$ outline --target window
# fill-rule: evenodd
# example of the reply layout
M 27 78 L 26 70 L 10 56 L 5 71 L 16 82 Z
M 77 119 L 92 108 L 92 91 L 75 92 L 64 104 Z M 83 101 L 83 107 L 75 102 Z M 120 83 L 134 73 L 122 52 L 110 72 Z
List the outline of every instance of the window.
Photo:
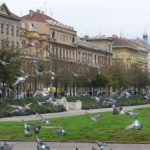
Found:
M 115 59 L 120 59 L 120 53 L 118 52 L 116 52 L 114 56 Z
M 16 27 L 16 35 L 18 38 L 19 34 L 19 29 L 20 28 Z
M 75 42 L 75 38 L 73 36 L 72 41 L 73 44 Z
M 14 48 L 14 42 L 12 40 L 11 45 L 11 47 Z
M 2 22 L 1 25 L 1 33 L 4 33 L 4 26 Z
M 55 32 L 52 32 L 52 39 L 55 39 Z
M 109 44 L 109 50 L 111 53 L 111 44 Z
M 7 23 L 6 28 L 6 33 L 8 36 L 9 32 L 9 25 Z
M 11 26 L 11 36 L 14 36 L 14 28 L 15 27 Z
M 19 48 L 19 42 L 16 43 L 16 48 Z
M 4 40 L 1 40 L 1 48 L 5 47 L 4 46 Z

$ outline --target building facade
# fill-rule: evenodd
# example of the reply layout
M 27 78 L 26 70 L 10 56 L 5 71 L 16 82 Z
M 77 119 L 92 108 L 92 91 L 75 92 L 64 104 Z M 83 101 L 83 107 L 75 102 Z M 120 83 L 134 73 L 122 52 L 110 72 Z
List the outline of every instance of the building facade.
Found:
M 5 3 L 2 3 L 0 6 L 0 48 L 4 47 L 3 46 L 19 48 L 20 46 L 20 18 L 11 12 L 8 8 Z
M 139 64 L 142 68 L 146 68 L 148 67 L 148 63 L 147 59 L 148 55 L 148 49 L 141 44 L 140 40 L 136 39 L 135 40 L 131 40 L 115 36 L 114 36 L 111 38 L 113 42 L 112 48 L 113 50 L 113 63 L 118 62 L 123 62 L 127 68 L 130 68 L 131 64 L 135 63 Z
M 77 37 L 77 33 L 74 28 L 63 24 L 56 20 L 48 16 L 42 11 L 39 10 L 35 11 L 30 10 L 26 16 L 21 17 L 21 33 L 20 35 L 23 52 L 23 57 L 27 60 L 31 59 L 36 58 L 38 50 L 38 59 L 42 60 L 48 64 L 50 70 L 54 71 L 57 75 L 57 77 L 61 74 L 60 70 L 65 70 L 69 73 L 66 77 L 76 73 L 77 69 L 80 65 L 94 67 L 98 68 L 100 72 L 100 67 L 106 64 L 111 65 L 112 61 L 112 51 L 111 40 L 107 38 L 99 38 L 99 42 L 97 45 L 97 39 L 93 38 L 84 39 Z M 56 63 L 56 60 L 66 62 L 67 65 L 63 65 L 62 62 Z M 26 45 L 33 43 L 35 47 L 27 47 Z M 71 65 L 69 70 L 63 67 Z M 41 90 L 44 87 L 40 87 Z M 75 66 L 76 63 L 76 68 Z
M 80 62 L 87 63 L 88 66 L 97 67 L 100 69 L 102 67 L 106 65 L 110 66 L 112 63 L 112 42 L 109 38 L 99 37 L 83 37 L 85 38 L 78 39 L 77 42 L 77 47 L 78 45 L 77 52 L 77 62 Z

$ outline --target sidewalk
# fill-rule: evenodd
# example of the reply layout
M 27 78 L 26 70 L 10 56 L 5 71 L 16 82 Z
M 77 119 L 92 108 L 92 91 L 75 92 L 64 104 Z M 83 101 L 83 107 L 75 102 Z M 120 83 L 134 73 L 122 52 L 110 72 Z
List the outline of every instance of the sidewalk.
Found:
M 88 111 L 89 113 L 93 113 L 104 112 L 112 111 L 112 108 L 99 108 L 101 109 L 97 109 L 83 110 L 74 110 L 63 112 L 54 113 L 42 114 L 44 118 L 53 118 L 64 117 L 71 116 L 82 115 L 86 113 Z M 23 121 L 36 120 L 40 119 L 38 118 L 34 115 L 29 115 L 27 116 L 17 116 L 4 118 L 0 118 L 0 121 L 20 121 L 25 120 Z M 144 105 L 130 106 L 126 106 L 122 108 L 125 110 L 132 110 L 137 108 L 150 107 L 150 104 L 146 104 L 148 105 Z
M 99 150 L 98 146 L 94 143 L 75 143 L 59 142 L 46 142 L 47 144 L 48 145 L 52 147 L 52 150 L 76 150 L 76 146 L 78 149 L 79 150 L 91 150 L 92 147 L 94 147 L 98 150 Z M 111 150 L 109 149 L 116 150 L 150 150 L 150 144 L 114 144 L 106 143 L 107 147 L 106 145 L 105 150 Z M 9 143 L 14 143 L 14 147 L 13 150 L 37 150 L 36 145 L 38 144 L 35 142 L 11 142 Z

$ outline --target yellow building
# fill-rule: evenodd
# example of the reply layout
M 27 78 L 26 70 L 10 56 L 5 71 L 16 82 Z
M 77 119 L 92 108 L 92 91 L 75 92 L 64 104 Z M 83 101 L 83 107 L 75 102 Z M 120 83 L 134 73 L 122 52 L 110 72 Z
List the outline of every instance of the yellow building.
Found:
M 131 64 L 136 63 L 143 67 L 143 68 L 147 68 L 148 63 L 147 61 L 148 49 L 144 48 L 138 41 L 139 40 L 131 40 L 123 38 L 120 38 L 116 36 L 114 36 L 111 38 L 113 42 L 112 46 L 113 56 L 112 58 L 113 62 L 113 63 L 118 62 L 122 62 L 127 66 L 125 67 L 129 68 Z

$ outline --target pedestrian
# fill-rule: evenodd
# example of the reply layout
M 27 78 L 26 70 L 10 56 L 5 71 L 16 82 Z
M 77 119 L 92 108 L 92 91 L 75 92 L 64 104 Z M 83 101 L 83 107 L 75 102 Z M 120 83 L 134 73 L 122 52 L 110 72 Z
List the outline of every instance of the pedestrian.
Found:
M 125 114 L 125 112 L 121 106 L 119 109 L 119 113 L 121 114 Z
M 118 114 L 118 110 L 115 105 L 112 105 L 113 110 L 112 114 L 113 112 L 113 115 L 117 115 Z

